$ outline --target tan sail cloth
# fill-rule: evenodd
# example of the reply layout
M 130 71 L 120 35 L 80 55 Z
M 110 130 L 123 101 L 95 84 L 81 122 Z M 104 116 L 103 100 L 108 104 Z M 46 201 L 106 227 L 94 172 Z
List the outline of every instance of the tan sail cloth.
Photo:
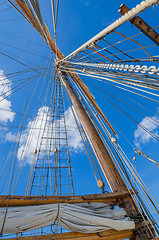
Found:
M 56 220 L 61 226 L 70 231 L 86 233 L 94 233 L 104 231 L 111 229 L 119 230 L 134 229 L 136 224 L 128 218 L 125 218 L 125 211 L 122 209 L 111 209 L 111 206 L 105 203 L 89 203 L 71 204 L 67 204 L 64 203 L 60 204 L 51 204 L 34 206 L 20 207 L 8 207 L 7 214 L 3 230 L 3 233 L 19 233 L 37 229 L 52 224 Z M 0 208 L 0 229 L 2 228 L 5 214 L 6 212 L 6 208 Z

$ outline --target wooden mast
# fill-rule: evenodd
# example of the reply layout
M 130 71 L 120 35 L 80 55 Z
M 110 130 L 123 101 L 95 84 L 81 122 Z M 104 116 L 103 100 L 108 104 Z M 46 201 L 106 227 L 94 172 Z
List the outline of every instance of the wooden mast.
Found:
M 110 187 L 113 192 L 127 192 L 127 187 L 119 171 L 110 154 L 94 126 L 91 120 L 85 111 L 82 104 L 73 89 L 69 81 L 69 79 L 65 72 L 64 72 L 59 69 L 58 72 L 61 81 L 65 87 L 71 100 L 80 121 L 86 134 L 94 152 L 101 167 Z M 63 60 L 64 56 L 58 48 L 54 42 L 45 24 L 43 29 L 34 19 L 24 0 L 15 0 L 15 1 L 25 15 L 29 21 L 33 26 L 40 34 L 49 46 L 51 50 L 55 53 L 58 59 Z M 98 106 L 92 95 L 87 88 L 80 78 L 72 68 L 71 71 L 68 73 L 74 82 L 76 82 L 81 89 L 85 95 L 105 121 L 114 133 L 115 134 L 114 130 Z M 125 195 L 121 197 L 122 204 L 128 215 L 138 214 L 139 212 L 138 208 L 133 200 L 130 196 Z M 108 238 L 102 238 L 105 239 L 119 239 L 119 233 L 116 233 L 115 238 L 111 238 L 111 233 Z M 120 239 L 131 236 L 132 232 L 127 237 L 125 233 Z M 89 239 L 98 239 L 98 236 L 93 236 Z M 42 235 L 41 239 L 46 239 L 46 237 Z M 84 238 L 84 236 L 80 236 L 79 240 Z M 27 239 L 36 239 L 35 237 Z M 71 235 L 71 240 L 74 238 Z M 77 233 L 71 233 L 76 234 Z M 39 239 L 39 237 L 36 238 Z
M 96 129 L 95 128 L 86 112 L 77 96 L 72 87 L 65 73 L 59 70 L 58 73 L 62 82 L 66 89 L 72 102 L 79 119 L 83 127 L 91 145 L 94 152 L 102 169 L 105 176 L 112 191 L 114 192 L 119 191 L 117 192 L 127 191 L 127 187 L 125 183 L 120 174 L 120 173 L 115 164 L 106 147 L 100 137 Z M 135 205 L 135 204 L 130 197 L 123 197 L 122 200 L 123 205 L 128 214 L 130 214 L 137 213 L 137 209 Z
M 114 195 L 117 192 L 120 197 L 122 204 L 128 215 L 134 215 L 139 213 L 139 209 L 138 209 L 136 204 L 128 193 L 127 187 L 120 173 L 107 148 L 103 142 L 101 138 L 84 108 L 80 100 L 73 89 L 68 78 L 71 77 L 74 82 L 76 82 L 84 94 L 107 124 L 114 134 L 116 133 L 97 104 L 94 98 L 80 78 L 72 68 L 66 73 L 58 68 L 58 64 L 57 66 L 58 74 L 62 83 L 65 87 L 71 100 L 79 119 L 99 163 L 111 189 Z M 52 235 L 21 238 L 20 239 L 32 240 L 35 239 L 69 239 L 71 240 L 76 239 L 81 240 L 86 238 L 87 239 L 94 240 L 103 238 L 103 240 L 117 239 L 121 239 L 130 238 L 135 230 L 128 230 L 117 232 L 119 231 L 112 230 L 97 234 L 90 234 L 72 233 L 58 234 L 53 237 Z M 63 60 L 64 56 L 58 48 L 54 42 L 45 24 L 42 26 L 39 22 L 35 21 L 34 17 L 29 9 L 26 4 L 25 0 L 14 0 L 31 24 L 39 33 L 47 43 L 51 50 L 56 55 L 59 60 Z M 88 202 L 93 200 L 91 199 L 85 199 L 78 197 L 78 199 L 69 199 L 68 201 L 78 202 Z M 114 201 L 118 198 L 113 198 L 105 197 L 104 202 Z M 7 206 L 14 203 L 13 202 L 9 195 L 9 197 L 6 201 Z M 46 201 L 52 201 L 59 202 L 59 199 L 44 199 L 43 204 L 45 200 Z M 103 199 L 96 199 L 93 201 L 103 201 Z M 61 202 L 66 201 L 66 203 L 68 199 L 61 199 Z M 36 196 L 32 196 L 29 200 L 34 201 L 34 199 L 31 198 Z M 20 202 L 27 200 L 25 199 L 21 199 Z M 15 201 L 18 199 L 12 199 Z M 136 240 L 136 237 L 132 238 Z M 138 228 L 136 224 L 136 229 Z M 146 226 L 147 233 L 148 231 Z M 147 236 L 144 237 L 147 239 Z
M 89 117 L 85 111 L 81 103 L 73 89 L 65 73 L 59 70 L 58 73 L 63 84 L 64 84 L 72 102 L 79 119 L 84 129 L 89 140 L 93 150 L 100 164 L 104 174 L 112 191 L 114 192 L 118 191 L 119 192 L 128 190 L 126 185 L 120 174 L 120 173 L 112 158 L 109 153 Z M 34 17 L 24 1 L 16 0 L 15 1 L 24 14 L 32 25 L 39 33 L 43 38 L 49 46 L 54 54 L 56 55 L 58 59 L 63 60 L 64 56 L 55 44 L 53 39 L 48 29 L 44 23 L 43 27 L 35 21 Z M 115 134 L 114 130 L 98 106 L 94 98 L 80 78 L 73 69 L 68 73 L 74 82 L 75 81 L 88 99 L 93 105 L 97 111 L 103 118 L 108 125 L 112 130 Z M 136 205 L 133 200 L 129 197 L 123 197 L 122 200 L 123 205 L 128 214 L 132 214 L 138 212 Z

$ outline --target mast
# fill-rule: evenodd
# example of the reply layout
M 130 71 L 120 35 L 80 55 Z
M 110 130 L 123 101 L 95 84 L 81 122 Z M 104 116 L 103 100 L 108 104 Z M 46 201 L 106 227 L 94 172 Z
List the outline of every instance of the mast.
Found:
M 106 147 L 100 137 L 96 129 L 95 128 L 86 112 L 77 96 L 72 87 L 68 79 L 67 75 L 63 72 L 59 70 L 58 73 L 61 81 L 65 87 L 72 102 L 79 119 L 83 127 L 91 145 L 94 152 L 102 169 L 105 176 L 112 191 L 114 192 L 119 191 L 117 192 L 127 191 L 127 187 L 124 181 L 121 176 L 119 171 L 116 166 Z M 130 197 L 124 197 L 122 200 L 123 205 L 126 211 L 130 214 L 137 213 L 137 209 L 135 205 L 135 204 Z
M 83 107 L 67 78 L 66 74 L 62 71 L 58 71 L 59 76 L 61 81 L 64 85 L 72 102 L 79 119 L 84 129 L 89 140 L 93 150 L 97 158 L 110 187 L 113 192 L 118 191 L 127 191 L 127 187 L 109 153 L 99 135 L 88 116 Z M 43 21 L 43 24 L 35 22 L 35 18 L 25 2 L 22 2 L 18 0 L 14 0 L 27 18 L 32 26 L 36 29 L 46 42 L 58 60 L 64 59 L 64 56 L 55 43 L 47 27 Z M 80 78 L 74 70 L 69 71 L 70 76 L 74 82 L 76 82 L 90 102 L 92 103 L 96 110 L 101 116 L 114 133 L 115 132 L 110 124 L 98 106 L 94 98 Z M 137 213 L 138 212 L 137 208 L 135 204 L 131 198 L 123 198 L 122 201 L 124 207 L 129 214 Z M 139 10 L 139 12 L 145 9 L 145 5 L 144 8 Z M 56 66 L 58 69 L 58 64 Z
M 78 97 L 70 83 L 69 78 L 70 76 L 73 81 L 77 84 L 84 94 L 107 124 L 114 134 L 116 134 L 114 130 L 98 106 L 93 97 L 86 86 L 79 77 L 74 70 L 70 68 L 67 74 L 61 70 L 59 66 L 61 62 L 56 61 L 56 66 L 61 83 L 64 85 L 71 100 L 75 110 L 77 114 L 81 124 L 86 134 L 91 146 L 111 189 L 114 192 L 122 192 L 128 190 L 126 185 L 117 167 L 106 146 L 102 140 L 98 132 L 92 122 L 91 119 L 85 110 L 82 104 L 82 100 L 78 98 Z M 64 55 L 60 51 L 57 46 L 54 42 L 45 24 L 43 23 L 37 22 L 33 16 L 31 11 L 27 7 L 26 2 L 18 0 L 15 1 L 31 24 L 39 33 L 47 43 L 51 50 L 57 57 L 58 60 L 64 60 Z M 139 209 L 138 209 L 136 204 L 130 196 L 121 197 L 122 204 L 126 211 L 128 215 L 135 215 L 139 213 Z M 120 25 L 117 21 L 116 25 L 110 29 L 107 33 L 105 30 L 102 34 L 91 40 L 91 43 L 93 43 L 100 39 L 100 37 L 104 36 L 109 33 Z M 130 12 L 128 17 L 122 17 L 123 22 L 129 20 L 138 13 L 134 12 L 131 16 Z M 149 6 L 149 4 L 158 2 L 154 0 L 147 0 L 148 5 L 145 6 L 138 11 L 139 13 Z M 85 46 L 89 47 L 90 41 L 83 46 L 81 48 L 82 50 Z M 77 53 L 78 51 L 81 49 L 77 49 Z

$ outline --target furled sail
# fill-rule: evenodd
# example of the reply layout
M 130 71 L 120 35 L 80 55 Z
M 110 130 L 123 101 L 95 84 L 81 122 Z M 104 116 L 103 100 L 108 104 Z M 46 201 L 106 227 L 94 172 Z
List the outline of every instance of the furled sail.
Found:
M 64 203 L 60 204 L 51 204 L 35 206 L 19 207 L 9 207 L 7 211 L 7 216 L 6 218 L 3 233 L 20 233 L 44 227 L 57 221 L 61 226 L 70 231 L 80 232 L 85 233 L 95 233 L 112 229 L 118 230 L 118 231 L 135 228 L 134 222 L 127 217 L 125 217 L 126 213 L 123 209 L 112 209 L 111 205 L 104 203 L 91 203 L 69 204 Z M 6 213 L 6 208 L 0 208 L 0 228 L 2 227 L 5 213 Z

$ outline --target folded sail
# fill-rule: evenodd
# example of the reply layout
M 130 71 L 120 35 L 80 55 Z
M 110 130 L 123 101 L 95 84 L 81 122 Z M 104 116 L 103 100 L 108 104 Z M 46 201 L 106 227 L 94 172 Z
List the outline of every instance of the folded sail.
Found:
M 112 209 L 111 205 L 103 203 L 91 203 L 69 204 L 64 203 L 60 204 L 52 204 L 24 207 L 9 207 L 8 209 L 3 232 L 6 233 L 19 233 L 37 229 L 43 227 L 44 227 L 57 221 L 61 226 L 70 231 L 86 233 L 95 233 L 112 229 L 119 231 L 129 229 L 135 229 L 135 223 L 129 219 L 125 217 L 126 212 L 122 209 Z M 7 208 L 0 208 L 0 228 L 2 227 L 4 216 Z

